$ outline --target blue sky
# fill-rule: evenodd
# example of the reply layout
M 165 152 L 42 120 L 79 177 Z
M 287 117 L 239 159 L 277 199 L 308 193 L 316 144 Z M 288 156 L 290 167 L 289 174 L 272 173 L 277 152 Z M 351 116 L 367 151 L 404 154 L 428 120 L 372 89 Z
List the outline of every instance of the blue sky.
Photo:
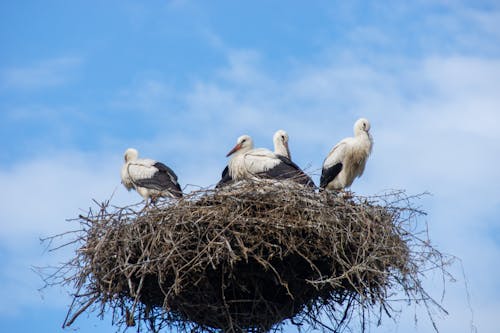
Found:
M 60 327 L 70 300 L 65 290 L 53 289 L 37 292 L 42 283 L 30 267 L 57 263 L 70 257 L 72 252 L 47 253 L 37 239 L 75 228 L 67 219 L 87 210 L 93 198 L 99 201 L 111 198 L 116 205 L 139 202 L 139 195 L 125 191 L 118 179 L 124 150 L 135 146 L 143 156 L 159 159 L 175 169 L 186 191 L 215 184 L 226 161 L 225 155 L 240 134 L 251 134 L 257 146 L 272 148 L 272 134 L 281 127 L 289 132 L 292 158 L 318 181 L 321 164 L 329 149 L 343 137 L 352 135 L 352 125 L 360 115 L 370 119 L 375 145 L 363 177 L 356 181 L 351 190 L 367 196 L 389 189 L 406 189 L 409 193 L 432 192 L 420 203 L 429 214 L 422 220 L 429 224 L 429 236 L 440 250 L 461 257 L 470 295 L 470 308 L 460 267 L 452 268 L 458 282 L 447 285 L 443 304 L 451 314 L 436 319 L 441 332 L 468 332 L 472 321 L 479 332 L 496 332 L 500 301 L 500 267 L 500 173 L 500 5 L 495 1 L 342 1 L 255 1 L 242 3 L 234 1 L 0 1 L 0 138 L 4 145 L 0 157 L 0 207 L 0 321 L 5 332 L 64 332 Z M 428 332 L 432 328 L 421 310 L 404 307 L 398 324 L 386 318 L 381 327 L 373 327 L 371 332 Z M 113 332 L 110 316 L 101 320 L 84 314 L 75 324 L 81 332 Z M 429 275 L 428 287 L 438 298 L 440 289 Z M 420 319 L 415 327 L 413 316 L 416 310 Z

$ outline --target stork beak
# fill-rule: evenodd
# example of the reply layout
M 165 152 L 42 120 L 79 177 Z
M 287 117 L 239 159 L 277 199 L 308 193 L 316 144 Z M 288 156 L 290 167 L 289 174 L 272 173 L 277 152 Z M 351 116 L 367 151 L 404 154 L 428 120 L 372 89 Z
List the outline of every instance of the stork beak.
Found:
M 240 149 L 241 149 L 241 144 L 239 144 L 235 145 L 227 154 L 226 157 L 228 157 Z

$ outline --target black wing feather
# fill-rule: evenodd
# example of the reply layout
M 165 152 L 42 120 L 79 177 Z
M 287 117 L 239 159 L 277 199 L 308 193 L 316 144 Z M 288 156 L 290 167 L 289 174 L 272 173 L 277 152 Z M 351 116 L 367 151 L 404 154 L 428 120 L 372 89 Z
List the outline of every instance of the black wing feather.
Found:
M 216 188 L 219 188 L 226 185 L 230 184 L 233 180 L 231 176 L 229 175 L 229 171 L 228 166 L 226 166 L 223 171 L 221 176 L 221 180 L 217 183 Z
M 301 170 L 299 166 L 288 158 L 284 156 L 280 155 L 275 155 L 282 161 L 277 166 L 261 174 L 263 177 L 277 179 L 290 179 L 295 181 L 300 184 L 314 188 L 315 185 L 311 178 Z
M 176 181 L 178 180 L 178 178 L 174 171 L 166 165 L 161 162 L 156 162 L 153 166 L 157 168 L 160 172 L 165 172 L 168 174 Z
M 178 197 L 182 197 L 182 190 L 177 180 L 177 176 L 173 170 L 164 164 L 160 162 L 156 162 L 153 166 L 159 170 L 150 178 L 135 180 L 136 185 L 143 187 L 160 191 L 169 191 L 173 196 Z
M 322 173 L 320 179 L 320 188 L 325 188 L 330 182 L 334 180 L 337 175 L 341 172 L 343 166 L 341 162 L 338 163 L 328 168 L 323 168 Z

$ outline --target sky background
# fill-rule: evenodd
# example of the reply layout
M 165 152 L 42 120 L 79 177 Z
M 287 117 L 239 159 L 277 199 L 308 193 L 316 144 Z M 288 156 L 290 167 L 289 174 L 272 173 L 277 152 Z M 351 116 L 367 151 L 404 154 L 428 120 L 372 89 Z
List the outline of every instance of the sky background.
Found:
M 281 127 L 289 132 L 292 158 L 318 181 L 322 161 L 335 142 L 351 134 L 354 121 L 362 115 L 371 121 L 375 145 L 363 177 L 355 181 L 351 190 L 364 195 L 378 194 L 388 189 L 405 189 L 410 194 L 430 192 L 419 204 L 429 213 L 421 222 L 429 224 L 429 236 L 438 250 L 458 256 L 463 264 L 451 268 L 457 281 L 447 285 L 443 305 L 450 315 L 435 318 L 441 332 L 497 332 L 500 309 L 500 104 L 500 3 L 493 1 L 275 1 L 42 1 L 0 1 L 0 183 L 3 189 L 0 193 L 0 321 L 3 332 L 115 332 L 110 315 L 99 321 L 94 314 L 82 315 L 71 329 L 60 329 L 70 301 L 67 291 L 59 288 L 37 291 L 44 284 L 31 268 L 65 261 L 73 254 L 69 251 L 48 253 L 38 239 L 76 228 L 75 223 L 65 221 L 87 211 L 93 199 L 122 205 L 141 201 L 139 196 L 122 187 L 119 176 L 125 148 L 136 147 L 142 156 L 158 159 L 175 170 L 185 191 L 216 184 L 227 161 L 225 156 L 240 134 L 250 134 L 258 147 L 272 148 L 272 134 Z M 385 317 L 380 327 L 372 327 L 369 332 L 431 332 L 431 326 L 422 310 L 403 306 L 398 323 Z M 439 299 L 441 288 L 431 273 L 426 281 L 430 292 Z M 415 326 L 414 313 L 420 318 Z

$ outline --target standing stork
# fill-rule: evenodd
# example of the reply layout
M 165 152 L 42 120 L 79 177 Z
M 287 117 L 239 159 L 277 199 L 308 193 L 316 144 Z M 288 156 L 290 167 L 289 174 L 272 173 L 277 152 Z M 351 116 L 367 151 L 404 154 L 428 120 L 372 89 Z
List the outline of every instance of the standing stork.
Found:
M 138 159 L 138 150 L 130 148 L 125 151 L 124 158 L 125 162 L 122 168 L 121 173 L 122 184 L 129 190 L 134 189 L 148 202 L 148 198 L 153 202 L 159 197 L 167 197 L 178 198 L 182 197 L 182 190 L 177 180 L 177 176 L 174 171 L 164 164 L 151 159 Z
M 289 179 L 310 187 L 314 187 L 314 183 L 296 164 L 292 162 L 286 157 L 276 154 L 265 148 L 253 149 L 253 141 L 249 135 L 243 135 L 238 138 L 237 143 L 231 151 L 225 157 L 232 156 L 228 164 L 228 174 L 230 178 L 236 180 L 262 178 L 279 179 Z
M 320 181 L 320 189 L 339 190 L 350 187 L 356 177 L 360 177 L 363 173 L 367 160 L 372 150 L 373 140 L 369 132 L 370 128 L 370 124 L 368 120 L 364 118 L 359 118 L 354 125 L 354 137 L 349 137 L 342 140 L 334 146 L 324 161 Z

